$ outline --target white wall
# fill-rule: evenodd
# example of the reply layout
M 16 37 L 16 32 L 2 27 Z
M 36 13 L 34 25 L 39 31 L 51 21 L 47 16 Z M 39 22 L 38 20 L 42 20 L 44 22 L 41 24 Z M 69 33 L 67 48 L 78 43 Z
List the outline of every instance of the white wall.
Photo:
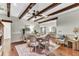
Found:
M 4 19 L 5 20 L 11 20 L 11 17 L 7 17 L 7 15 L 0 14 L 0 20 Z
M 43 23 L 40 24 L 40 27 L 46 27 L 46 33 L 47 33 L 51 32 L 51 28 L 54 27 L 56 27 L 56 20 L 52 21 L 51 21 Z
M 12 23 L 2 22 L 4 26 L 4 39 L 11 39 L 11 24 Z
M 19 24 L 19 22 L 20 24 L 19 19 L 15 17 L 10 16 L 12 17 L 7 17 L 6 15 L 0 14 L 0 20 L 4 19 L 5 20 L 12 20 L 14 22 L 12 23 L 3 22 L 4 26 L 4 39 L 9 39 L 10 38 L 12 42 L 15 41 L 19 40 L 18 39 L 18 36 L 20 41 L 20 36 L 22 35 L 19 34 L 19 30 L 20 26 L 23 26 Z M 23 24 L 25 23 L 20 23 L 22 24 Z
M 15 42 L 23 40 L 22 39 L 22 29 L 23 29 L 25 25 L 30 25 L 31 31 L 32 32 L 34 28 L 35 25 L 35 29 L 39 32 L 39 27 L 38 23 L 36 23 L 32 21 L 27 21 L 23 19 L 19 20 L 18 18 L 12 16 L 10 17 L 5 16 L 7 15 L 0 14 L 0 20 L 4 19 L 5 20 L 12 20 L 13 23 L 9 24 L 11 23 L 4 23 L 5 27 L 5 31 L 4 29 L 5 33 L 3 34 L 5 34 L 4 38 L 11 38 L 11 42 Z M 11 28 L 10 29 L 10 27 L 11 27 Z
M 11 23 L 6 22 L 2 22 L 4 26 L 4 33 L 2 43 L 2 47 L 3 55 L 5 55 L 6 56 L 7 54 L 8 56 L 11 48 Z
M 39 25 L 39 24 L 32 21 L 27 21 L 23 19 L 19 20 L 18 18 L 11 18 L 13 22 L 11 25 L 11 30 L 12 36 L 11 34 L 12 38 L 11 41 L 14 42 L 21 41 L 22 39 L 22 30 L 25 26 L 26 25 L 30 25 L 31 31 L 31 33 L 34 29 L 35 30 L 39 32 L 40 32 L 40 26 L 43 26 L 41 27 L 46 26 L 47 27 L 47 31 L 46 29 L 47 33 L 50 32 L 50 28 L 54 26 L 56 27 L 56 21 L 52 21 L 44 23 Z
M 12 38 L 14 35 L 12 35 L 13 33 L 12 28 L 14 30 L 11 25 L 12 23 L 3 22 L 4 26 L 4 39 L 11 39 L 11 41 L 13 41 Z M 19 18 L 13 17 L 7 17 L 7 15 L 0 14 L 0 20 L 4 19 L 5 20 L 17 20 Z M 16 35 L 16 37 L 17 37 L 17 36 Z
M 73 31 L 74 27 L 79 27 L 79 9 L 66 13 L 62 14 L 63 15 L 58 16 L 57 25 L 57 33 L 59 34 L 61 31 L 63 35 L 64 34 L 74 34 Z
M 4 26 L 4 39 L 11 39 L 11 24 L 12 23 L 2 22 Z M 6 15 L 0 14 L 0 20 L 4 19 L 5 20 L 11 20 L 11 17 L 7 17 Z
M 38 24 L 33 22 L 34 21 L 27 21 L 23 19 L 19 20 L 18 18 L 13 18 L 12 20 L 13 22 L 11 26 L 12 31 L 11 29 L 12 36 L 11 34 L 12 38 L 12 40 L 10 41 L 15 42 L 23 40 L 22 39 L 22 29 L 25 28 L 25 25 L 30 25 L 31 31 L 32 32 L 34 28 L 35 27 L 33 26 L 37 27 L 40 26 Z M 35 28 L 36 29 L 38 30 L 38 28 Z M 36 26 L 37 24 L 38 26 Z

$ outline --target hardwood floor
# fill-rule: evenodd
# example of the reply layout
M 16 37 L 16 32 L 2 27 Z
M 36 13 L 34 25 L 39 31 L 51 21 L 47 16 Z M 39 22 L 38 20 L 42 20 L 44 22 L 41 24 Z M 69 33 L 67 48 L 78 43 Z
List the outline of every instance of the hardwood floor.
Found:
M 79 56 L 79 51 L 73 50 L 70 48 L 65 47 L 62 45 L 56 50 L 51 52 L 50 55 L 53 56 L 54 56 L 54 54 L 57 56 Z M 23 44 L 25 42 L 15 42 L 17 43 L 12 43 L 11 48 L 10 56 L 18 56 L 18 54 L 16 50 L 15 45 Z
M 20 44 L 24 44 L 26 42 L 20 41 L 22 42 L 16 42 L 11 44 L 11 47 L 10 56 L 19 56 L 16 50 L 15 46 Z
M 63 45 L 54 52 L 57 53 L 64 55 L 62 56 L 79 56 L 79 51 L 77 51 L 67 47 L 64 47 Z

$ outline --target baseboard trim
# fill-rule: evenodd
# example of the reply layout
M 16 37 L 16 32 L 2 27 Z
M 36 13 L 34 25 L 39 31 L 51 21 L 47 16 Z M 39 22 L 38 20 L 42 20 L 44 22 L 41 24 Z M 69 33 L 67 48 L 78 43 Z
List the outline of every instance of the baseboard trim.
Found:
M 11 44 L 14 44 L 25 43 L 24 41 L 20 41 L 16 42 L 12 42 Z

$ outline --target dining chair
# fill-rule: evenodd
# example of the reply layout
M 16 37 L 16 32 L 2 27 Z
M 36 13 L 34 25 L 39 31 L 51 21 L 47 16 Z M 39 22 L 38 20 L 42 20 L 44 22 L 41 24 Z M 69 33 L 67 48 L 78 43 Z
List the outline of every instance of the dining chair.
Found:
M 31 35 L 30 38 L 30 46 L 31 52 L 33 49 L 36 53 L 36 48 L 38 44 L 38 43 L 35 36 L 33 35 Z

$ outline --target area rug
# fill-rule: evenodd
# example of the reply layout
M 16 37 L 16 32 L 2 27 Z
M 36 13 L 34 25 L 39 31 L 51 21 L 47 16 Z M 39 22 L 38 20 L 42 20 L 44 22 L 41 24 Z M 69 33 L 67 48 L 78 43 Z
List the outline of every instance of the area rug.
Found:
M 29 47 L 28 48 L 26 44 L 19 44 L 21 45 L 16 45 L 15 47 L 17 51 L 19 56 L 47 56 L 44 54 L 39 54 L 34 52 L 30 52 L 30 48 Z M 50 47 L 50 50 L 53 51 L 59 47 L 57 46 L 53 45 L 55 46 Z
M 22 44 L 20 45 L 16 45 L 15 47 L 20 57 L 21 56 L 46 56 L 43 54 L 39 54 L 34 52 L 30 52 L 30 48 L 29 47 L 28 48 L 26 44 Z

